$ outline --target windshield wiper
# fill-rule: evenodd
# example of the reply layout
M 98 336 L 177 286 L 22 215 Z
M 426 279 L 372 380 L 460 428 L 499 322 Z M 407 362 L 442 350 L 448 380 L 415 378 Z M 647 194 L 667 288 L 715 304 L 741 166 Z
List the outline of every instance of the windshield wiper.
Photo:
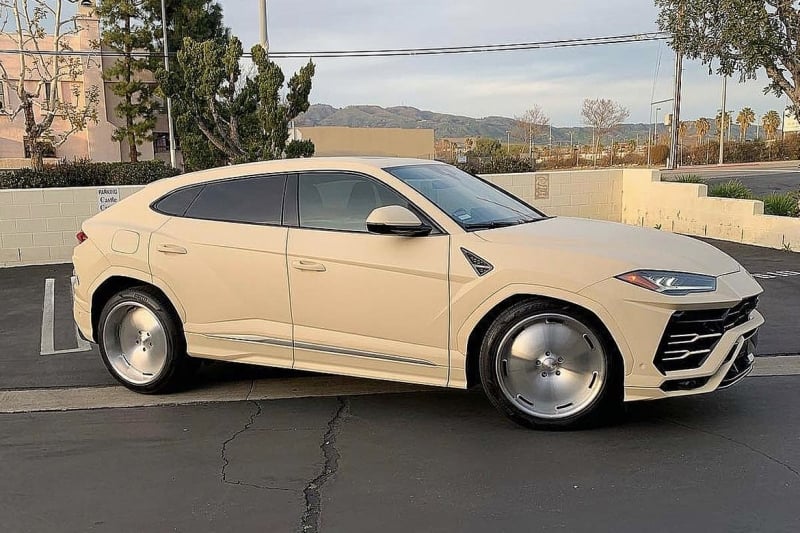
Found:
M 492 221 L 472 223 L 467 223 L 463 225 L 465 229 L 491 229 L 496 228 L 507 227 L 517 225 L 525 221 L 513 220 L 515 221 Z

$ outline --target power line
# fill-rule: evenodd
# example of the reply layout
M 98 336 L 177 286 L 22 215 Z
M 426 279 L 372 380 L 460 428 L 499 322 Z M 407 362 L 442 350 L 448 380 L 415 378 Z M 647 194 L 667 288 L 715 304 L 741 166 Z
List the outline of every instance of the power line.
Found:
M 441 47 L 409 48 L 358 50 L 330 50 L 270 52 L 270 58 L 342 58 L 420 56 L 497 52 L 594 46 L 666 40 L 670 35 L 665 32 L 650 32 L 615 36 L 514 43 Z M 40 51 L 13 49 L 0 49 L 0 54 L 16 54 L 23 53 L 47 56 L 114 57 L 123 57 L 127 54 L 112 51 L 86 50 Z M 138 58 L 162 58 L 164 54 L 145 52 L 131 54 Z M 243 57 L 252 57 L 251 53 L 244 53 Z M 168 55 L 174 56 L 175 52 Z

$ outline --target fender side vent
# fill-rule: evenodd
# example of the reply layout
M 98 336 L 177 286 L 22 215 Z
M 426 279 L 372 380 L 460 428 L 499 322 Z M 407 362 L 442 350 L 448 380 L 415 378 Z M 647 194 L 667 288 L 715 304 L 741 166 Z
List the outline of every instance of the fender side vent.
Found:
M 493 265 L 477 255 L 462 247 L 461 250 L 467 260 L 475 272 L 479 276 L 484 276 L 493 270 Z

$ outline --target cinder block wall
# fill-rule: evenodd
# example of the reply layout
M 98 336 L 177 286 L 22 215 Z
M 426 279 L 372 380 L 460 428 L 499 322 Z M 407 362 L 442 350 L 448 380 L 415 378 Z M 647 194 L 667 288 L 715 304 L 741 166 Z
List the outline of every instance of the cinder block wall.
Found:
M 73 248 L 77 244 L 76 235 L 83 221 L 98 212 L 98 187 L 68 188 L 0 190 L 0 266 L 8 266 L 70 262 Z M 141 185 L 117 187 L 122 199 L 141 189 Z
M 744 200 L 707 197 L 707 185 L 662 182 L 657 171 L 625 170 L 622 223 L 659 228 L 666 231 L 744 243 L 792 251 L 800 251 L 800 218 L 764 215 L 764 203 L 756 200 Z
M 588 218 L 621 222 L 623 169 L 611 169 L 609 170 L 589 170 L 486 175 L 481 177 L 503 188 L 550 215 Z

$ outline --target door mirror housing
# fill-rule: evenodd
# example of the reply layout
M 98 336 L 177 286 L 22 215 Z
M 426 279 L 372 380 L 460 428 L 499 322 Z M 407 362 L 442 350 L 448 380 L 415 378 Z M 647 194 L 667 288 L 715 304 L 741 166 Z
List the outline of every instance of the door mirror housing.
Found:
M 391 205 L 378 208 L 372 211 L 366 220 L 367 230 L 371 233 L 389 235 L 395 235 L 412 237 L 417 236 L 424 236 L 431 233 L 432 227 L 423 223 L 418 216 L 408 209 L 398 205 Z

